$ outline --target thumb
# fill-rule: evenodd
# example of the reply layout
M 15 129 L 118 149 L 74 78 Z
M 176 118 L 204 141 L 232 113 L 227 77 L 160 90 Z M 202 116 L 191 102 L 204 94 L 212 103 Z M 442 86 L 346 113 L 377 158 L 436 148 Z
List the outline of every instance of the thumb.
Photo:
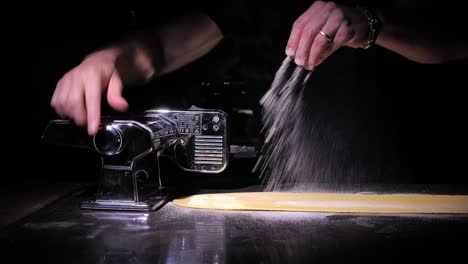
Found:
M 118 111 L 123 111 L 127 110 L 128 106 L 127 102 L 122 96 L 123 84 L 118 74 L 119 73 L 114 72 L 111 77 L 108 88 L 107 93 L 107 99 L 110 106 L 114 109 Z

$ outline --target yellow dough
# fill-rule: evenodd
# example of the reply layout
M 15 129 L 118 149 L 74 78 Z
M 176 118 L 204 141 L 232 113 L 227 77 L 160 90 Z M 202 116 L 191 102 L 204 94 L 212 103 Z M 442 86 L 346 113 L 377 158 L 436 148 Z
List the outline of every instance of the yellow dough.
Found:
M 351 213 L 417 214 L 468 214 L 468 195 L 440 195 L 418 194 L 351 194 L 329 193 L 293 193 L 271 192 L 241 192 L 237 193 L 227 193 L 205 194 L 195 195 L 173 201 L 176 205 L 185 207 L 206 209 L 229 210 L 250 210 L 273 211 L 320 212 Z

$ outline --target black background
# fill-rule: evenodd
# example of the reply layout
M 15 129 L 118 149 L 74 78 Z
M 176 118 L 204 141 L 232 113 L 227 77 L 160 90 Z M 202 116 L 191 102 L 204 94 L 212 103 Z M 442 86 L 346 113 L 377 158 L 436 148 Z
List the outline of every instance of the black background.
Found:
M 426 65 L 413 62 L 378 47 L 367 50 L 356 50 L 344 48 L 334 54 L 314 72 L 310 95 L 314 95 L 314 111 L 321 112 L 349 141 L 350 153 L 365 152 L 360 158 L 376 157 L 374 166 L 379 166 L 392 181 L 400 183 L 468 183 L 466 172 L 467 156 L 466 102 L 467 70 L 465 61 L 435 65 Z M 5 158 L 4 174 L 9 181 L 25 181 L 42 177 L 59 180 L 72 179 L 93 179 L 95 156 L 80 152 L 53 148 L 42 144 L 40 138 L 47 122 L 56 117 L 49 104 L 57 82 L 65 72 L 78 64 L 90 52 L 137 30 L 152 26 L 178 13 L 177 7 L 167 8 L 132 7 L 123 4 L 106 10 L 88 6 L 63 5 L 50 8 L 17 7 L 9 10 L 4 35 L 6 65 L 4 69 L 3 98 L 2 110 L 3 116 L 2 134 Z M 258 99 L 266 90 L 282 60 L 290 27 L 295 18 L 306 5 L 299 5 L 287 11 L 276 5 L 262 7 L 263 13 L 246 33 L 230 36 L 209 55 L 178 71 L 137 89 L 125 90 L 132 110 L 136 112 L 150 106 L 188 107 L 193 104 L 202 107 L 218 107 L 228 112 L 235 108 L 249 107 L 255 110 L 255 119 L 232 119 L 233 143 L 258 143 Z M 199 85 L 205 80 L 215 84 L 209 88 Z M 250 170 L 249 162 L 245 169 L 246 176 Z M 223 81 L 230 81 L 231 85 L 225 86 Z M 103 112 L 113 114 L 107 107 Z M 378 176 L 374 180 L 386 180 Z

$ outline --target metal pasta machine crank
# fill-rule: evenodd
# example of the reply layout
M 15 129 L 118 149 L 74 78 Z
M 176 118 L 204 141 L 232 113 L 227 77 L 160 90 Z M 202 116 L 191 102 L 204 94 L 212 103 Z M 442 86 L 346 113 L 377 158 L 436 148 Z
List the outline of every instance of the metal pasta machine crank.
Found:
M 81 208 L 107 210 L 148 211 L 157 209 L 167 201 L 168 195 L 161 180 L 159 165 L 160 156 L 166 156 L 184 171 L 207 173 L 221 173 L 228 165 L 228 137 L 227 114 L 219 110 L 206 110 L 193 107 L 184 111 L 155 109 L 146 111 L 141 115 L 123 119 L 108 117 L 102 117 L 98 132 L 93 136 L 89 136 L 83 131 L 78 129 L 70 120 L 54 120 L 49 122 L 42 136 L 43 142 L 62 146 L 89 149 L 96 152 L 100 155 L 102 163 L 95 199 L 81 202 Z M 144 162 L 145 158 L 156 155 L 156 164 Z

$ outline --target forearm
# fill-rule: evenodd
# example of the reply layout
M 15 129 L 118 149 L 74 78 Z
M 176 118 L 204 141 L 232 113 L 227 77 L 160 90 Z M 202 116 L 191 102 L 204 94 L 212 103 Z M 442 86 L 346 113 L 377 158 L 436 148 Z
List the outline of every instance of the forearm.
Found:
M 401 55 L 413 61 L 430 64 L 439 63 L 462 59 L 468 57 L 468 44 L 465 36 L 461 35 L 464 31 L 461 28 L 459 32 L 455 27 L 456 23 L 446 26 L 442 25 L 450 21 L 436 21 L 435 16 L 421 7 L 419 10 L 413 9 L 384 10 L 379 13 L 383 21 L 383 25 L 380 33 L 376 41 L 376 44 Z M 422 11 L 426 13 L 424 17 L 417 13 Z
M 145 82 L 152 78 L 174 71 L 188 64 L 205 55 L 219 43 L 222 39 L 223 35 L 217 25 L 208 16 L 201 14 L 194 14 L 179 18 L 157 27 L 156 29 L 133 35 L 112 45 L 103 51 L 100 51 L 115 57 L 115 65 L 125 84 L 131 84 Z
M 163 60 L 160 66 L 159 74 L 163 74 L 171 72 L 178 69 L 183 66 L 194 61 L 199 58 L 205 55 L 217 45 L 223 39 L 223 35 L 218 27 L 208 16 L 201 14 L 194 14 L 165 25 L 164 25 L 158 29 L 156 33 L 159 37 L 160 41 Z

